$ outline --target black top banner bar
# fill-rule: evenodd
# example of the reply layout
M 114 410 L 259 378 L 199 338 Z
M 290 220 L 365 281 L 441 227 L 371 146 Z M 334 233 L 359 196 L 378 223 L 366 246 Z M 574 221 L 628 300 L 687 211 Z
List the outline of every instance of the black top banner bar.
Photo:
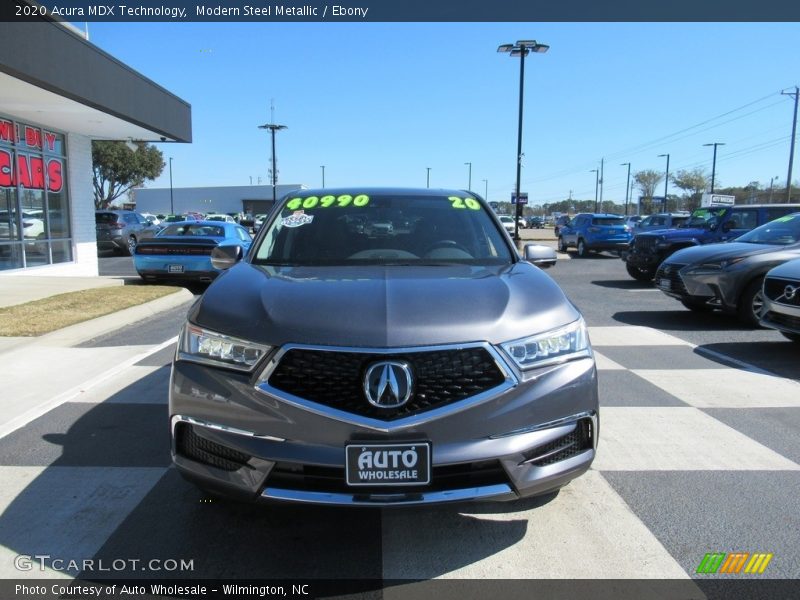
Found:
M 55 0 L 37 3 L 32 0 L 1 0 L 0 21 L 34 21 L 46 18 L 76 22 L 250 22 L 259 23 L 282 22 L 658 22 L 674 21 L 697 22 L 800 21 L 800 2 L 781 0 L 614 0 L 211 0 L 108 0 L 98 2 L 89 0 Z

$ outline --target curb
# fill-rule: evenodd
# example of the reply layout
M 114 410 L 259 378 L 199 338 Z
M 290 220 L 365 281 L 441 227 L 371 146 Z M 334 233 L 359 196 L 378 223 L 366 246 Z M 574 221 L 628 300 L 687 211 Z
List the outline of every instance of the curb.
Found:
M 154 300 L 69 326 L 43 335 L 27 338 L 5 338 L 9 340 L 19 340 L 6 345 L 0 346 L 0 354 L 25 346 L 36 344 L 67 347 L 74 346 L 119 329 L 142 319 L 179 306 L 195 297 L 187 288 L 181 288 L 175 292 Z

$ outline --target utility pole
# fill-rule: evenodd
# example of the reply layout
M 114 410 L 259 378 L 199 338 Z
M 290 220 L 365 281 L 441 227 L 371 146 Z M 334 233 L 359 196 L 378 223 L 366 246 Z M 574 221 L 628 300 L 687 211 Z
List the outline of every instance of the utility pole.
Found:
M 786 189 L 786 201 L 787 203 L 791 201 L 791 183 L 793 164 L 793 159 L 795 143 L 796 130 L 798 107 L 798 96 L 800 96 L 800 88 L 795 86 L 794 91 L 790 92 L 782 91 L 781 94 L 786 95 L 793 96 L 794 100 L 794 108 L 792 130 L 790 145 L 790 151 Z
M 713 146 L 712 172 L 711 185 L 710 193 L 714 194 L 715 180 L 715 173 L 717 150 L 718 145 L 725 145 L 725 143 L 715 142 L 713 143 L 703 144 L 703 146 Z
M 429 188 L 430 186 L 430 173 L 431 169 L 430 167 L 426 167 L 427 174 L 426 177 L 426 187 Z
M 466 162 L 463 164 L 468 165 L 469 169 L 468 180 L 468 190 L 471 191 L 471 180 L 472 166 L 472 162 Z
M 170 188 L 170 215 L 174 214 L 173 188 L 172 169 L 172 162 L 173 158 L 169 156 L 169 166 Z
M 604 162 L 604 158 L 601 158 L 600 174 L 599 178 L 600 192 L 599 198 L 600 202 L 600 209 L 602 212 L 603 200 L 603 180 Z
M 629 215 L 628 214 L 629 206 L 629 199 L 630 179 L 631 164 L 630 162 L 626 163 L 622 163 L 620 166 L 628 166 L 627 173 L 626 193 L 625 206 L 625 216 Z
M 326 187 L 325 186 L 325 165 L 321 165 L 322 175 L 322 188 Z

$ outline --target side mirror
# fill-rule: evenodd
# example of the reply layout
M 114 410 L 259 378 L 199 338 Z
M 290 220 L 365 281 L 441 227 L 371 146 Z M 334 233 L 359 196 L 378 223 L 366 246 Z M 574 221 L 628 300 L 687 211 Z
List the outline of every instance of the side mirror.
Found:
M 231 245 L 227 246 L 218 246 L 213 249 L 211 255 L 211 263 L 214 268 L 220 270 L 227 270 L 241 260 L 244 254 L 241 246 L 237 245 Z
M 548 246 L 533 244 L 525 244 L 524 249 L 524 259 L 529 262 L 541 268 L 548 268 L 554 266 L 557 261 L 557 255 L 555 249 Z

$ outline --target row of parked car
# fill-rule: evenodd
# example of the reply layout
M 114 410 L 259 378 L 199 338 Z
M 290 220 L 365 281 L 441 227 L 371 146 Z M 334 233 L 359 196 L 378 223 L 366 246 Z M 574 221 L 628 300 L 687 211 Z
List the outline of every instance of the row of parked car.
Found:
M 630 276 L 639 281 L 654 281 L 658 288 L 693 311 L 708 312 L 718 309 L 738 316 L 741 321 L 751 326 L 765 326 L 780 330 L 789 339 L 800 342 L 800 204 L 775 204 L 769 205 L 713 206 L 703 207 L 691 213 L 663 213 L 641 218 L 607 214 L 580 214 L 556 224 L 559 251 L 575 247 L 580 258 L 593 251 L 611 250 L 619 254 Z
M 252 232 L 258 231 L 267 216 L 263 214 L 253 215 L 211 213 L 203 215 L 194 211 L 176 215 L 156 215 L 128 210 L 109 209 L 96 211 L 96 229 L 98 252 L 112 252 L 133 256 L 140 241 L 152 238 L 169 225 L 176 223 L 205 221 L 209 222 L 238 224 Z

